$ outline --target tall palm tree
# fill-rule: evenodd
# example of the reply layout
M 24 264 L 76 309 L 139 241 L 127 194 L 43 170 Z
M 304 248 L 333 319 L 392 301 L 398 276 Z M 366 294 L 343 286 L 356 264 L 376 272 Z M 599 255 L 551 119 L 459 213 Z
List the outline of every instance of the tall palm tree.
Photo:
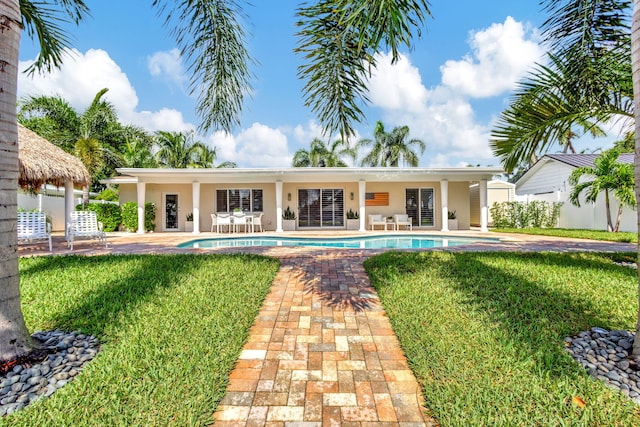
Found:
M 120 166 L 128 168 L 152 168 L 158 166 L 155 158 L 151 152 L 150 148 L 138 139 L 127 139 L 120 153 Z
M 634 102 L 636 106 L 640 105 L 640 0 L 634 0 L 633 9 L 631 36 L 632 77 L 633 83 Z M 635 125 L 635 155 L 634 174 L 636 183 L 640 182 L 640 108 L 634 109 Z M 635 339 L 632 350 L 632 354 L 635 358 L 640 357 L 640 339 Z M 640 338 L 640 293 L 639 293 L 638 310 L 635 336 Z M 640 200 L 640 188 L 636 185 L 635 192 L 636 200 Z M 638 211 L 637 222 L 638 232 L 640 238 L 640 211 Z M 639 290 L 640 292 L 640 275 L 639 277 Z
M 361 161 L 362 166 L 398 167 L 401 163 L 413 167 L 417 167 L 419 163 L 419 156 L 412 147 L 416 147 L 422 155 L 426 147 L 425 143 L 419 139 L 411 139 L 407 141 L 409 134 L 409 127 L 405 126 L 395 127 L 391 133 L 387 133 L 382 122 L 377 120 L 374 132 L 374 140 L 368 139 L 363 139 L 359 141 L 357 145 L 358 149 L 366 147 L 371 147 L 370 151 Z
M 66 0 L 47 5 L 40 2 L 34 2 L 27 0 L 0 0 L 0 10 L 2 14 L 2 30 L 0 40 L 1 78 L 0 119 L 0 197 L 3 207 L 0 211 L 0 274 L 0 362 L 8 361 L 27 354 L 38 346 L 31 338 L 25 325 L 20 306 L 20 296 L 18 268 L 16 222 L 17 214 L 18 152 L 16 111 L 17 95 L 18 57 L 21 31 L 24 26 L 28 35 L 37 34 L 40 45 L 40 52 L 34 64 L 35 69 L 45 70 L 60 66 L 64 49 L 69 46 L 68 40 L 59 25 L 64 21 L 71 21 L 77 23 L 86 16 L 88 10 L 81 0 Z
M 156 153 L 156 159 L 160 167 L 175 168 L 207 168 L 212 167 L 215 159 L 215 150 L 211 149 L 201 142 L 195 140 L 195 136 L 193 132 L 174 132 L 158 131 L 156 134 L 156 143 L 158 150 Z
M 386 0 L 320 0 L 316 9 L 303 6 L 298 10 L 300 43 L 297 50 L 311 66 L 299 68 L 300 77 L 305 79 L 306 103 L 318 114 L 326 133 L 339 131 L 344 141 L 353 133 L 353 122 L 363 116 L 358 111 L 358 101 L 366 101 L 366 82 L 363 76 L 375 66 L 375 54 L 382 45 L 390 48 L 394 63 L 399 57 L 399 47 L 412 47 L 412 41 L 419 33 L 429 13 L 427 0 L 417 0 L 409 2 L 390 2 Z M 19 303 L 19 285 L 15 226 L 17 191 L 17 126 L 15 117 L 18 59 L 21 29 L 25 28 L 27 35 L 38 40 L 41 49 L 32 69 L 48 71 L 61 65 L 64 50 L 71 45 L 60 24 L 64 22 L 77 23 L 87 15 L 88 9 L 82 0 L 0 0 L 2 15 L 2 33 L 0 39 L 0 57 L 3 65 L 0 70 L 3 75 L 0 102 L 0 198 L 7 207 L 0 210 L 0 253 L 9 255 L 0 257 L 0 330 L 0 362 L 27 353 L 32 345 L 23 321 Z M 191 91 L 198 94 L 197 110 L 203 130 L 218 129 L 229 131 L 238 124 L 245 94 L 251 93 L 251 59 L 246 48 L 245 33 L 241 24 L 245 16 L 239 0 L 196 0 L 178 3 L 167 0 L 155 0 L 151 3 L 164 17 L 192 73 L 190 83 Z M 335 73 L 330 85 L 323 81 L 324 71 L 342 68 L 347 72 Z M 332 16 L 333 11 L 339 11 L 339 17 Z M 323 31 L 332 26 L 332 32 Z M 360 66 L 364 57 L 366 66 Z
M 594 166 L 577 167 L 570 175 L 569 182 L 573 187 L 570 196 L 571 203 L 580 207 L 580 195 L 586 191 L 585 201 L 589 203 L 596 203 L 598 196 L 604 192 L 607 227 L 608 232 L 618 232 L 624 206 L 636 207 L 636 200 L 634 192 L 635 185 L 633 165 L 618 162 L 619 154 L 617 150 L 612 149 L 604 152 L 594 160 Z M 620 201 L 615 226 L 612 221 L 610 207 L 610 197 L 611 193 Z
M 348 167 L 347 163 L 341 158 L 345 156 L 355 159 L 355 150 L 339 139 L 333 142 L 328 149 L 326 145 L 321 139 L 314 138 L 310 144 L 309 150 L 304 149 L 300 149 L 295 152 L 292 163 L 292 167 Z

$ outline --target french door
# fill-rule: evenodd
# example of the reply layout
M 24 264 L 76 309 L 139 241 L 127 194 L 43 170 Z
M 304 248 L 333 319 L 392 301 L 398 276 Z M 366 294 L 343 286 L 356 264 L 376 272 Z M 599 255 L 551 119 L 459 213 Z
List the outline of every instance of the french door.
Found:
M 337 227 L 344 226 L 344 190 L 340 189 L 298 189 L 298 227 Z
M 179 230 L 178 194 L 164 194 L 164 230 L 166 231 Z
M 412 219 L 413 226 L 434 226 L 434 188 L 407 188 L 405 200 L 406 206 L 406 212 Z

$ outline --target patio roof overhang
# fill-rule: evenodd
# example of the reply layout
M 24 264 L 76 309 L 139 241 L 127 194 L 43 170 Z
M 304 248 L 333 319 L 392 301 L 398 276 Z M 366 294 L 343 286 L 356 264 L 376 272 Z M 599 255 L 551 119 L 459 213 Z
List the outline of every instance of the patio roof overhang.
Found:
M 273 183 L 280 181 L 287 183 L 322 182 L 355 182 L 359 181 L 372 182 L 435 181 L 441 180 L 474 182 L 484 180 L 490 181 L 494 176 L 503 172 L 503 168 L 493 167 L 431 168 L 360 168 L 351 167 L 347 168 L 237 168 L 193 169 L 135 168 L 120 168 L 116 170 L 121 175 L 105 181 L 114 184 L 131 184 L 139 182 L 152 183 L 170 183 L 174 184 L 199 182 L 200 183 Z

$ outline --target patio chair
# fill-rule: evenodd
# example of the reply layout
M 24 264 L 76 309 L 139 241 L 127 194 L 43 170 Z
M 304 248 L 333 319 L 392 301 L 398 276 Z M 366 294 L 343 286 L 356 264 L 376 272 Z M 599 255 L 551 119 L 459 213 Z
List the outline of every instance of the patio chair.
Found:
M 234 230 L 235 232 L 239 232 L 239 227 L 242 226 L 244 230 L 243 230 L 245 233 L 248 232 L 248 226 L 251 225 L 250 222 L 252 218 L 249 219 L 245 213 L 241 212 L 235 212 L 233 216 L 233 220 Z
M 46 213 L 42 212 L 18 212 L 17 223 L 17 234 L 18 242 L 46 239 L 49 243 L 49 249 L 51 253 L 52 251 L 51 224 L 48 223 Z
M 259 215 L 255 216 L 253 216 L 253 230 L 255 231 L 258 226 L 261 229 L 258 231 L 263 232 L 264 230 L 262 224 L 262 220 L 264 213 L 261 212 Z
M 231 232 L 232 226 L 232 220 L 230 215 L 228 214 L 222 214 L 218 213 L 217 215 L 216 222 L 216 230 L 219 234 L 222 227 L 223 231 L 225 226 L 227 227 L 228 232 Z
M 369 214 L 368 217 L 369 225 L 372 231 L 374 230 L 375 226 L 384 226 L 385 232 L 387 229 L 387 222 L 385 217 L 384 217 L 380 214 Z
M 75 211 L 70 214 L 71 221 L 68 225 L 68 233 L 67 238 L 70 249 L 73 250 L 73 241 L 79 238 L 90 239 L 98 239 L 100 243 L 104 244 L 105 248 L 108 247 L 107 237 L 103 229 L 103 224 L 97 220 L 96 212 L 92 211 Z
M 212 223 L 211 224 L 211 230 L 209 231 L 213 232 L 215 227 L 216 227 L 217 221 L 217 217 L 215 213 L 212 213 L 211 216 Z
M 400 230 L 400 226 L 405 226 L 405 230 L 406 229 L 412 230 L 412 219 L 407 215 L 409 214 L 394 214 L 394 221 L 396 230 Z

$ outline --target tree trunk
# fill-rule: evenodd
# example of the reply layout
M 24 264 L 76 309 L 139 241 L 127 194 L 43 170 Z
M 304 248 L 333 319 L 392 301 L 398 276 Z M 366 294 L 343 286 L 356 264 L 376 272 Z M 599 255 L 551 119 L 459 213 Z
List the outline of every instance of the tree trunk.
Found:
M 619 232 L 620 222 L 621 224 L 621 218 L 623 211 L 623 205 L 621 201 L 619 207 L 617 214 L 616 222 L 614 230 L 614 232 Z
M 27 354 L 34 348 L 35 343 L 31 338 L 25 326 L 20 304 L 16 222 L 17 218 L 18 158 L 18 145 L 16 113 L 16 105 L 18 58 L 21 26 L 20 21 L 21 17 L 18 0 L 0 0 L 0 41 L 0 362 L 5 362 Z
M 607 229 L 608 233 L 613 231 L 613 226 L 611 217 L 610 206 L 610 202 L 609 193 L 607 189 L 605 189 L 605 207 L 606 211 Z
M 89 191 L 90 193 L 89 187 L 90 186 L 86 185 L 82 187 L 82 200 L 83 210 L 86 210 L 89 203 L 90 195 Z
M 635 148 L 634 171 L 636 186 L 635 188 L 636 200 L 640 200 L 640 107 L 640 76 L 640 0 L 634 0 L 633 16 L 632 23 L 632 67 L 633 77 L 634 103 L 636 107 L 634 110 L 635 120 Z M 636 338 L 633 345 L 632 354 L 635 357 L 640 357 L 640 300 L 639 298 L 638 311 L 638 316 L 635 333 Z M 638 232 L 640 236 L 640 209 L 637 209 L 637 216 Z M 639 290 L 640 288 L 640 275 L 639 277 Z

